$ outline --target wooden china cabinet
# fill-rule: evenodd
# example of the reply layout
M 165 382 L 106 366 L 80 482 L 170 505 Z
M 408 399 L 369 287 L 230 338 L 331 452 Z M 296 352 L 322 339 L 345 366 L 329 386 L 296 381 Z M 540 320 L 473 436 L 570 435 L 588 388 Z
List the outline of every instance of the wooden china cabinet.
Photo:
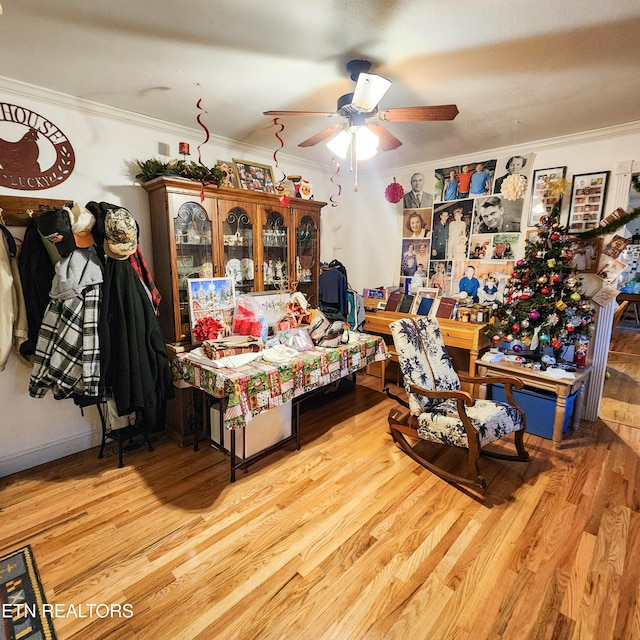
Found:
M 312 305 L 317 305 L 320 250 L 320 212 L 325 203 L 316 201 L 291 198 L 285 207 L 275 195 L 223 187 L 206 186 L 203 190 L 200 183 L 179 178 L 160 177 L 143 184 L 150 201 L 150 216 L 154 261 L 154 280 L 162 296 L 159 321 L 162 333 L 171 354 L 180 344 L 191 345 L 187 284 L 187 278 L 212 277 L 229 277 L 234 279 L 236 293 L 272 291 L 285 289 L 302 291 Z M 167 412 L 167 431 L 171 438 L 183 447 L 191 441 L 189 424 L 199 405 L 192 388 L 179 389 Z

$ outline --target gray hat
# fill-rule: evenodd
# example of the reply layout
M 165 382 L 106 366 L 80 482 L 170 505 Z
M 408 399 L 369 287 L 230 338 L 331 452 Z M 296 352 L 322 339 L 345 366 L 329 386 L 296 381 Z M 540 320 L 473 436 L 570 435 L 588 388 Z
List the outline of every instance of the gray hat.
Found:
M 104 233 L 105 235 L 104 246 L 105 253 L 110 257 L 117 260 L 124 260 L 137 251 L 137 238 L 138 232 L 135 220 L 129 211 L 122 207 L 107 210 L 104 223 Z

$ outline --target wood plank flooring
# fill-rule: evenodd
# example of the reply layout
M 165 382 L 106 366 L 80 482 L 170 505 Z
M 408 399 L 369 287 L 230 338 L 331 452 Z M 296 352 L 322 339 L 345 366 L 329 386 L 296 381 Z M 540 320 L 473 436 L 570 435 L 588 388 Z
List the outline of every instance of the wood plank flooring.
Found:
M 610 378 L 605 380 L 600 410 L 600 417 L 607 421 L 612 421 L 640 428 L 640 328 L 629 322 L 621 323 L 613 330 L 607 364 L 607 368 Z
M 132 618 L 66 615 L 53 620 L 60 640 L 138 639 L 339 640 L 542 640 L 640 640 L 640 463 L 640 430 L 612 422 L 584 423 L 556 452 L 547 440 L 527 435 L 528 464 L 483 459 L 481 464 L 490 485 L 485 497 L 451 486 L 420 467 L 395 447 L 387 432 L 386 415 L 394 403 L 378 391 L 379 379 L 361 374 L 356 388 L 314 400 L 302 416 L 302 449 L 277 452 L 228 483 L 228 459 L 206 446 L 197 453 L 162 440 L 152 453 L 142 449 L 125 455 L 125 468 L 118 470 L 115 454 L 98 461 L 94 449 L 0 480 L 0 552 L 31 543 L 48 600 L 65 610 L 90 603 L 133 605 Z M 448 452 L 442 460 L 454 466 L 459 461 Z

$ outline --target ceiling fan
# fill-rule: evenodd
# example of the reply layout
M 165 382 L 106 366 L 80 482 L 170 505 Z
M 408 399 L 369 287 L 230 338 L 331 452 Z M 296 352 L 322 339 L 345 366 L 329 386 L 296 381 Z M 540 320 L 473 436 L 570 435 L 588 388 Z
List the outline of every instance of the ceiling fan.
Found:
M 384 151 L 392 150 L 401 146 L 402 142 L 387 130 L 379 121 L 394 122 L 435 121 L 453 120 L 459 112 L 456 105 L 422 106 L 384 109 L 378 110 L 378 104 L 391 85 L 390 81 L 378 75 L 368 73 L 372 63 L 365 60 L 352 60 L 345 66 L 352 80 L 356 82 L 354 91 L 339 97 L 336 112 L 285 111 L 266 111 L 264 115 L 277 116 L 344 117 L 346 121 L 332 125 L 298 144 L 301 147 L 313 146 L 328 139 L 328 147 L 342 158 L 346 158 L 350 148 L 357 160 L 365 160 L 375 155 L 379 146 Z

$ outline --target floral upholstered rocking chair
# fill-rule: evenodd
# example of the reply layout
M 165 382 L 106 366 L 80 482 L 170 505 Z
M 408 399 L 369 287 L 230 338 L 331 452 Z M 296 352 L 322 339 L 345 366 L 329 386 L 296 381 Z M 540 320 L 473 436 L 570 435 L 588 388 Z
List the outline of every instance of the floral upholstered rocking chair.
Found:
M 408 399 L 407 409 L 394 408 L 390 412 L 388 419 L 392 436 L 400 448 L 415 461 L 449 482 L 479 487 L 484 493 L 486 483 L 478 464 L 480 454 L 507 460 L 526 461 L 530 458 L 522 443 L 526 427 L 525 415 L 514 401 L 511 388 L 522 388 L 522 381 L 514 377 L 504 376 L 484 378 L 458 375 L 454 369 L 444 343 L 437 321 L 426 317 L 414 317 L 394 321 L 390 326 Z M 468 449 L 469 477 L 454 474 L 444 470 L 420 455 L 406 440 L 405 435 L 446 445 Z M 460 380 L 474 384 L 503 383 L 507 402 L 473 399 L 471 395 L 461 390 Z M 482 449 L 487 445 L 513 432 L 517 454 L 503 454 Z

